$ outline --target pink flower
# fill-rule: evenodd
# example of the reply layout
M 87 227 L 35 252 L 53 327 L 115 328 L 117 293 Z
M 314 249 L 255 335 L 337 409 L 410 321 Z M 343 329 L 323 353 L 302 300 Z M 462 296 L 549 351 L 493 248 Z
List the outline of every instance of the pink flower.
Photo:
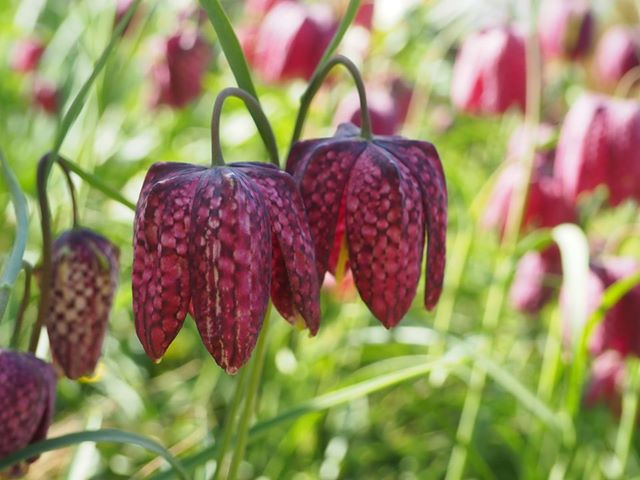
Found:
M 59 90 L 54 84 L 48 81 L 40 79 L 36 79 L 33 85 L 32 98 L 32 103 L 47 113 L 52 115 L 57 113 L 60 107 L 59 102 Z
M 524 110 L 526 97 L 526 75 L 525 44 L 523 36 L 512 27 L 498 27 L 484 30 L 469 37 L 465 40 L 457 55 L 454 67 L 451 94 L 453 104 L 459 109 L 470 114 L 493 114 L 502 113 L 512 107 Z
M 12 53 L 11 62 L 11 68 L 16 71 L 24 73 L 35 71 L 45 50 L 45 46 L 40 40 L 34 39 L 28 39 L 20 41 L 16 44 Z
M 618 26 L 607 30 L 598 43 L 595 55 L 594 63 L 595 71 L 601 82 L 605 85 L 611 87 L 615 87 L 626 73 L 635 67 L 640 66 L 640 30 L 633 28 Z
M 621 414 L 621 400 L 624 386 L 625 368 L 624 360 L 617 351 L 609 350 L 595 358 L 592 364 L 590 379 L 585 392 L 584 402 L 587 407 L 594 407 L 598 404 L 604 404 L 610 408 L 616 416 Z
M 525 313 L 536 314 L 549 301 L 554 291 L 554 277 L 559 278 L 562 272 L 561 262 L 559 249 L 554 245 L 539 252 L 529 252 L 520 259 L 509 294 L 511 303 L 515 309 Z
M 588 3 L 584 0 L 544 0 L 540 8 L 538 27 L 538 32 L 543 54 L 549 58 L 562 58 L 575 59 L 587 53 L 592 45 L 594 29 L 592 13 Z

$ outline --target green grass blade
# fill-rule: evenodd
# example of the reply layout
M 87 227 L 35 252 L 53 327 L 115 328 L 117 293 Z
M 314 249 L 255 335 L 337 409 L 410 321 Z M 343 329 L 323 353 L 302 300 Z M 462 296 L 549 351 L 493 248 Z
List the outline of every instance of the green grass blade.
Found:
M 164 458 L 173 467 L 172 479 L 175 475 L 184 480 L 188 480 L 189 477 L 181 463 L 166 449 L 154 441 L 142 436 L 128 432 L 112 429 L 103 429 L 73 433 L 35 443 L 19 451 L 0 459 L 0 472 L 13 465 L 46 452 L 72 446 L 84 442 L 101 442 L 137 445 Z

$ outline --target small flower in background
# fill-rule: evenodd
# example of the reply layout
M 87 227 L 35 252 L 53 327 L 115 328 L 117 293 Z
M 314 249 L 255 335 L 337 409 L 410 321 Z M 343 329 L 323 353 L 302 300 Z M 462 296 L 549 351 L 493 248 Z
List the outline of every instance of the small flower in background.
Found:
M 537 314 L 551 298 L 559 282 L 562 271 L 561 261 L 559 249 L 554 245 L 539 252 L 535 251 L 526 253 L 519 261 L 509 295 L 511 304 L 516 310 L 526 313 Z
M 544 0 L 541 6 L 538 21 L 538 31 L 542 52 L 547 58 L 563 58 L 574 60 L 587 54 L 591 47 L 595 30 L 592 12 L 587 0 Z
M 632 27 L 615 26 L 606 31 L 599 41 L 597 45 L 594 61 L 595 72 L 601 83 L 610 88 L 615 88 L 627 72 L 640 65 L 640 30 Z
M 563 123 L 557 148 L 554 174 L 559 180 L 562 186 L 563 194 L 570 202 L 575 203 L 581 193 L 591 191 L 600 185 L 605 185 L 609 192 L 609 204 L 616 205 L 628 198 L 640 198 L 640 151 L 637 147 L 640 142 L 640 103 L 634 100 L 620 100 L 586 93 L 573 104 Z
M 563 197 L 560 181 L 553 177 L 554 149 L 547 145 L 553 134 L 553 128 L 547 125 L 542 125 L 535 134 L 536 150 L 526 203 L 523 214 L 522 225 L 523 230 L 539 228 L 549 228 L 567 222 L 573 222 L 577 219 L 574 206 Z M 523 182 L 525 173 L 523 161 L 531 142 L 527 139 L 525 129 L 515 130 L 510 141 L 506 159 L 507 165 L 498 178 L 488 202 L 483 218 L 483 225 L 487 228 L 495 228 L 503 235 L 506 227 L 515 189 Z
M 45 439 L 54 414 L 56 391 L 56 380 L 54 372 L 51 366 L 28 353 L 0 349 L 0 459 L 31 444 Z M 25 474 L 28 467 L 26 463 L 14 466 L 7 472 L 0 472 L 0 477 L 4 473 L 13 476 L 20 476 Z M 29 463 L 34 462 L 37 458 L 29 459 Z
M 212 56 L 212 52 L 210 47 L 197 31 L 188 29 L 175 34 L 162 42 L 160 59 L 152 66 L 150 71 L 154 92 L 151 102 L 153 106 L 166 105 L 176 108 L 181 108 L 202 94 L 202 80 Z
M 13 70 L 22 73 L 26 73 L 35 71 L 45 50 L 45 46 L 39 39 L 27 39 L 19 42 L 15 45 L 12 53 L 10 65 Z
M 273 165 L 257 163 L 237 163 L 211 169 L 180 163 L 156 163 L 147 173 L 137 206 L 134 225 L 133 304 L 137 334 L 147 354 L 154 360 L 160 359 L 179 331 L 192 304 L 196 323 L 204 344 L 217 363 L 229 373 L 235 373 L 249 358 L 258 338 L 270 294 L 276 308 L 291 323 L 304 322 L 313 335 L 318 331 L 320 317 L 319 290 L 313 247 L 301 198 L 292 178 Z
M 52 263 L 51 297 L 48 314 L 45 321 L 55 364 L 60 366 L 68 378 L 75 379 L 92 374 L 99 360 L 113 298 L 118 282 L 118 265 L 119 249 L 105 238 L 87 229 L 75 228 L 60 235 L 53 244 Z
M 375 5 L 375 0 L 365 0 L 362 1 L 354 19 L 353 24 L 360 26 L 368 30 L 371 30 L 373 26 L 373 22 Z
M 265 81 L 275 83 L 299 78 L 304 79 L 309 79 L 316 67 L 336 28 L 336 22 L 331 8 L 322 4 L 305 5 L 288 0 L 277 3 L 266 15 L 260 25 L 254 45 L 256 49 L 247 56 L 252 60 L 252 66 L 262 77 Z
M 608 350 L 596 357 L 593 361 L 589 381 L 584 396 L 584 402 L 587 407 L 594 407 L 599 404 L 603 404 L 610 408 L 615 415 L 620 415 L 621 411 L 621 404 L 624 385 L 625 369 L 624 358 L 617 352 L 612 350 Z
M 480 115 L 502 113 L 512 107 L 524 110 L 526 95 L 526 77 L 525 44 L 523 36 L 512 27 L 495 27 L 473 34 L 464 41 L 457 55 L 454 66 L 451 93 L 452 101 L 455 107 L 467 113 Z
M 55 115 L 60 110 L 60 92 L 56 85 L 49 81 L 38 78 L 33 82 L 32 98 L 32 102 L 34 105 L 50 115 Z
M 415 295 L 420 275 L 426 232 L 428 236 L 427 273 L 424 304 L 429 310 L 435 306 L 441 293 L 445 260 L 447 216 L 447 193 L 443 170 L 436 150 L 430 143 L 410 140 L 399 137 L 376 137 L 370 141 L 359 138 L 359 129 L 351 124 L 342 124 L 334 137 L 296 142 L 287 161 L 287 171 L 294 176 L 304 200 L 315 245 L 318 276 L 323 279 L 327 271 L 334 273 L 344 267 L 331 263 L 332 251 L 348 249 L 348 261 L 358 292 L 373 314 L 388 328 L 395 326 L 407 312 Z
M 407 115 L 412 93 L 411 87 L 403 80 L 396 77 L 390 84 L 390 88 L 379 86 L 367 88 L 367 100 L 373 133 L 377 135 L 394 135 L 401 129 Z M 334 125 L 350 122 L 360 127 L 360 102 L 358 92 L 354 90 L 344 97 L 338 106 L 334 119 Z
M 640 356 L 640 330 L 638 326 L 638 312 L 640 312 L 640 287 L 638 286 L 629 292 L 605 314 L 604 318 L 598 325 L 589 338 L 589 349 L 592 355 L 598 355 L 607 350 L 614 350 L 623 356 L 631 355 Z M 640 268 L 640 264 L 636 259 L 625 257 L 608 257 L 593 261 L 590 266 L 590 271 L 587 280 L 587 290 L 582 300 L 587 302 L 587 318 L 580 319 L 581 325 L 585 325 L 589 317 L 600 305 L 604 291 L 615 282 L 636 273 Z M 569 337 L 572 333 L 567 312 L 569 301 L 566 292 L 561 290 L 560 300 L 565 322 L 565 335 Z

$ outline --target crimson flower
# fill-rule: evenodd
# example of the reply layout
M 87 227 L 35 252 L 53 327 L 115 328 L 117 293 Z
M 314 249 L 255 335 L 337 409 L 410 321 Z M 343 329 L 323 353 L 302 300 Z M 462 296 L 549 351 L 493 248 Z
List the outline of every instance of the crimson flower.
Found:
M 589 381 L 584 396 L 584 402 L 587 407 L 594 407 L 599 404 L 605 404 L 615 415 L 619 416 L 621 412 L 622 402 L 626 372 L 624 359 L 619 353 L 614 350 L 607 350 L 594 359 L 591 369 Z
M 92 374 L 96 366 L 100 356 L 114 294 L 118 283 L 119 249 L 105 238 L 85 228 L 75 228 L 60 235 L 53 244 L 52 259 L 51 295 L 47 317 L 45 321 L 55 364 L 60 366 L 68 378 L 75 379 Z
M 519 311 L 532 314 L 539 312 L 544 305 L 549 301 L 554 292 L 554 276 L 558 279 L 562 273 L 561 259 L 558 247 L 554 245 L 541 251 L 533 251 L 525 254 L 518 263 L 509 294 L 512 306 Z
M 636 28 L 632 28 L 617 26 L 606 31 L 599 41 L 596 50 L 594 61 L 595 72 L 604 85 L 610 87 L 615 87 L 627 72 L 635 67 L 640 66 L 640 31 Z
M 40 40 L 34 39 L 25 39 L 16 44 L 12 53 L 11 62 L 11 68 L 18 72 L 25 73 L 35 71 L 45 50 L 45 45 Z
M 32 95 L 32 100 L 33 104 L 47 113 L 53 115 L 57 113 L 60 107 L 60 93 L 56 85 L 48 81 L 39 78 L 34 81 Z
M 56 390 L 56 380 L 54 372 L 51 366 L 28 353 L 0 349 L 0 459 L 31 444 L 45 439 L 54 414 Z M 27 464 L 15 465 L 7 474 L 19 476 L 25 474 Z M 34 462 L 37 458 L 29 459 L 29 462 Z
M 502 113 L 512 107 L 524 110 L 526 95 L 526 77 L 525 44 L 523 36 L 512 27 L 498 27 L 484 30 L 472 35 L 465 40 L 455 60 L 451 92 L 453 104 L 462 111 L 473 114 L 493 114 Z
M 292 178 L 272 165 L 260 163 L 237 163 L 221 167 L 207 168 L 181 163 L 156 163 L 148 170 L 137 205 L 134 224 L 133 303 L 137 334 L 147 354 L 154 360 L 160 359 L 180 329 L 191 306 L 202 341 L 217 363 L 229 373 L 234 373 L 247 361 L 255 345 L 265 315 L 270 293 L 277 310 L 292 323 L 302 319 L 313 335 L 319 328 L 319 285 L 315 270 L 314 253 L 303 204 Z
M 298 183 L 307 211 L 311 233 L 315 244 L 318 278 L 322 279 L 327 271 L 336 271 L 335 254 L 330 262 L 330 254 L 346 242 L 349 262 L 358 291 L 373 314 L 388 328 L 395 326 L 407 312 L 415 295 L 420 273 L 426 231 L 428 235 L 427 276 L 424 305 L 430 310 L 434 307 L 441 293 L 445 262 L 447 211 L 447 194 L 444 174 L 436 149 L 429 143 L 397 137 L 375 136 L 371 141 L 358 137 L 359 130 L 353 124 L 342 124 L 334 137 L 296 142 L 287 161 L 287 169 Z
M 587 53 L 591 46 L 595 29 L 592 13 L 588 2 L 584 0 L 544 0 L 541 6 L 538 21 L 538 32 L 543 54 L 549 58 L 563 57 L 570 59 L 575 59 Z

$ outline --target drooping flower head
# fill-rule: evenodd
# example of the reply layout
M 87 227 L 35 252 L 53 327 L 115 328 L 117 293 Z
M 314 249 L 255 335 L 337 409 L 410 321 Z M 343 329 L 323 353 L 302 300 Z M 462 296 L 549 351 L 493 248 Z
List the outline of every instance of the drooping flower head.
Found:
M 552 296 L 562 271 L 559 249 L 555 245 L 540 251 L 533 251 L 525 254 L 518 263 L 509 294 L 512 306 L 519 311 L 531 314 L 539 312 Z
M 31 354 L 0 349 L 0 459 L 31 444 L 45 439 L 54 414 L 56 390 L 56 380 L 54 372 L 50 365 L 38 359 Z M 20 475 L 25 473 L 27 464 L 15 465 L 8 473 L 12 475 Z M 38 458 L 31 458 L 29 462 L 34 462 Z
M 327 271 L 335 272 L 339 255 L 331 255 L 332 251 L 348 250 L 348 262 L 361 297 L 376 317 L 388 328 L 395 326 L 407 312 L 415 295 L 420 273 L 426 232 L 428 236 L 427 278 L 424 304 L 429 309 L 433 309 L 440 295 L 444 272 L 447 217 L 447 193 L 443 171 L 436 149 L 429 143 L 397 137 L 376 136 L 369 140 L 359 137 L 359 131 L 353 124 L 342 124 L 334 137 L 296 142 L 287 161 L 287 171 L 291 172 L 299 186 L 307 210 L 311 232 L 315 244 L 318 278 L 322 279 Z
M 452 102 L 459 110 L 472 114 L 493 114 L 502 113 L 512 107 L 524 110 L 526 97 L 526 63 L 524 37 L 512 27 L 498 27 L 484 30 L 469 37 L 465 40 L 455 60 L 451 92 Z
M 588 53 L 592 43 L 595 28 L 592 13 L 588 2 L 584 0 L 544 0 L 541 5 L 538 21 L 538 32 L 543 55 L 548 58 L 564 58 L 573 60 Z
M 625 74 L 635 67 L 640 66 L 640 31 L 636 28 L 617 26 L 606 31 L 599 41 L 596 50 L 594 61 L 595 72 L 603 85 L 612 88 L 616 87 Z
M 105 238 L 90 230 L 83 228 L 75 228 L 61 234 L 53 243 L 52 260 L 51 295 L 48 312 L 45 321 L 55 364 L 59 365 L 67 377 L 74 379 L 92 374 L 100 357 L 113 299 L 118 282 L 119 249 Z
M 182 163 L 156 163 L 148 170 L 137 205 L 134 226 L 134 259 L 132 273 L 133 305 L 137 334 L 147 354 L 154 360 L 160 359 L 181 328 L 187 313 L 191 310 L 205 346 L 217 363 L 229 373 L 234 373 L 248 360 L 258 338 L 270 296 L 279 312 L 291 323 L 304 323 L 313 335 L 318 331 L 320 317 L 319 290 L 313 247 L 302 200 L 291 176 L 270 164 L 246 162 L 206 168 Z

